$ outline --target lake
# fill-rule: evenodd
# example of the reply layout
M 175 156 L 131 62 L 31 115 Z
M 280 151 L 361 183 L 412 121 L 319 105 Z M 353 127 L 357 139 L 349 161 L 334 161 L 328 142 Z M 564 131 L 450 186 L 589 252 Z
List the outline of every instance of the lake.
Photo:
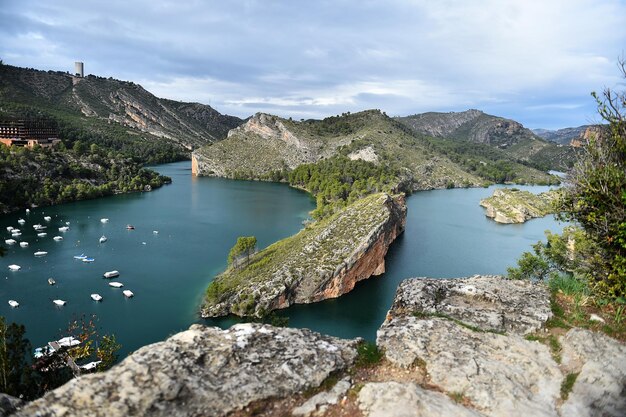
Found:
M 0 234 L 3 240 L 11 237 L 6 226 L 18 227 L 24 234 L 15 240 L 29 242 L 29 247 L 9 246 L 7 255 L 0 259 L 0 315 L 26 326 L 27 336 L 35 347 L 64 335 L 69 321 L 82 315 L 97 315 L 100 334 L 113 333 L 122 345 L 122 357 L 146 344 L 162 340 L 196 322 L 224 326 L 232 324 L 234 319 L 200 320 L 197 313 L 205 289 L 215 275 L 225 268 L 227 254 L 239 235 L 255 235 L 261 248 L 297 232 L 316 203 L 308 194 L 281 184 L 191 177 L 190 161 L 156 166 L 157 171 L 172 178 L 174 183 L 151 192 L 123 195 L 36 209 L 0 217 Z M 544 238 L 544 230 L 560 231 L 563 227 L 550 216 L 518 225 L 500 225 L 486 218 L 478 200 L 492 194 L 493 188 L 420 191 L 407 199 L 408 213 L 406 230 L 391 247 L 387 257 L 387 272 L 357 285 L 354 291 L 338 299 L 289 308 L 278 314 L 289 317 L 289 326 L 304 327 L 342 337 L 363 337 L 372 341 L 390 305 L 399 281 L 409 277 L 460 277 L 475 274 L 502 274 L 533 243 Z M 119 269 L 124 289 L 111 288 L 102 273 Z M 38 223 L 47 226 L 47 237 L 37 237 L 32 225 Z M 84 263 L 72 257 L 83 253 L 96 259 L 93 263 Z M 136 296 L 128 300 L 121 294 L 122 289 L 132 290 Z M 104 297 L 102 302 L 91 301 L 90 293 L 98 293 Z M 53 298 L 67 300 L 66 306 L 57 307 L 52 302 Z M 539 193 L 548 187 L 518 187 Z M 57 230 L 68 221 L 70 230 L 62 234 Z M 9 264 L 21 265 L 21 271 L 8 271 Z M 18 300 L 20 307 L 10 308 L 8 299 Z M 34 257 L 37 250 L 48 251 L 45 257 Z M 99 244 L 100 235 L 106 235 L 109 241 Z M 46 280 L 53 277 L 58 284 L 50 286 Z M 26 225 L 18 226 L 18 218 L 26 219 Z M 55 242 L 52 237 L 62 235 L 63 241 Z M 133 224 L 136 230 L 126 230 L 126 224 Z M 50 222 L 43 221 L 45 215 L 53 217 Z M 108 224 L 101 223 L 100 218 L 109 218 Z

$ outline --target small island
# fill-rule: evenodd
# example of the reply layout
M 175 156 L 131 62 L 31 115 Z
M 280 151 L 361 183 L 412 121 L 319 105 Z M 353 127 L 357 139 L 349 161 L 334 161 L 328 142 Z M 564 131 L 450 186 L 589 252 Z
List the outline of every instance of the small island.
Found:
M 558 190 L 552 190 L 538 194 L 534 194 L 528 191 L 524 191 L 514 188 L 503 188 L 494 190 L 493 196 L 481 200 L 480 205 L 486 209 L 485 215 L 490 218 L 499 223 L 507 224 L 518 223 L 523 223 L 529 219 L 543 217 L 557 211 L 554 204 L 560 193 Z

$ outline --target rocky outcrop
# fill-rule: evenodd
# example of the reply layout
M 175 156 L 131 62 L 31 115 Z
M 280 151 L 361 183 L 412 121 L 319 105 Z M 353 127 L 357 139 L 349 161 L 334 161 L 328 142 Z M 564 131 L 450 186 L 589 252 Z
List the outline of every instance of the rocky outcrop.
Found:
M 572 329 L 560 338 L 562 365 L 548 346 L 520 336 L 531 331 L 538 331 L 550 316 L 548 292 L 541 284 L 505 280 L 497 276 L 477 276 L 467 279 L 453 280 L 411 279 L 401 283 L 388 317 L 377 333 L 377 343 L 391 363 L 410 372 L 420 368 L 427 376 L 426 387 L 447 393 L 451 397 L 461 399 L 464 405 L 480 415 L 491 416 L 531 415 L 536 416 L 626 416 L 626 346 L 604 335 L 581 329 Z M 376 387 L 375 398 L 410 397 L 412 406 L 405 415 L 421 415 L 430 405 L 430 400 L 415 400 L 415 387 L 381 386 Z M 573 387 L 566 400 L 562 390 L 566 376 L 578 374 Z M 454 415 L 463 415 L 458 410 Z
M 24 403 L 22 400 L 0 392 L 0 417 L 9 416 L 22 406 Z
M 485 215 L 490 218 L 499 223 L 507 224 L 516 223 L 522 223 L 533 218 L 543 217 L 549 214 L 556 212 L 556 201 L 559 195 L 559 191 L 553 190 L 537 194 L 516 189 L 501 188 L 495 190 L 492 196 L 481 200 L 480 205 L 486 209 Z
M 305 329 L 288 329 L 256 324 L 238 324 L 227 330 L 196 325 L 161 342 L 141 348 L 106 373 L 89 375 L 73 380 L 21 409 L 15 416 L 110 416 L 222 416 L 242 408 L 255 401 L 294 395 L 306 389 L 319 386 L 330 374 L 348 368 L 356 358 L 356 342 L 321 335 Z
M 549 293 L 545 285 L 519 280 L 507 280 L 499 276 L 483 276 L 477 275 L 469 278 L 445 279 L 413 278 L 402 281 L 397 290 L 388 318 L 410 315 L 442 315 L 488 331 L 499 332 L 511 332 L 519 334 L 525 334 L 539 330 L 548 319 L 552 317 L 549 300 Z
M 240 315 L 261 315 L 271 310 L 284 308 L 296 303 L 309 303 L 337 297 L 352 290 L 357 282 L 385 272 L 385 256 L 390 245 L 404 229 L 406 220 L 406 207 L 403 196 L 392 197 L 386 194 L 374 194 L 361 199 L 332 216 L 306 228 L 296 235 L 270 246 L 252 257 L 248 266 L 241 268 L 231 268 L 217 278 L 207 291 L 214 296 L 208 299 L 201 312 L 204 317 L 222 316 L 230 313 Z

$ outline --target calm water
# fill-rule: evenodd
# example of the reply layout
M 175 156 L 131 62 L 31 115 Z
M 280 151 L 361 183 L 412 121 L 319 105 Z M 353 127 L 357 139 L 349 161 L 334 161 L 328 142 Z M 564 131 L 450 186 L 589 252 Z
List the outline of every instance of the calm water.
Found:
M 82 314 L 97 314 L 102 333 L 114 333 L 123 345 L 123 355 L 146 344 L 160 340 L 199 321 L 196 313 L 204 291 L 214 275 L 224 268 L 228 251 L 239 235 L 256 235 L 260 248 L 297 232 L 315 203 L 308 195 L 285 185 L 191 177 L 189 161 L 159 166 L 156 170 L 173 178 L 173 184 L 150 193 L 126 195 L 32 210 L 30 214 L 22 213 L 0 217 L 0 235 L 3 240 L 10 237 L 5 226 L 19 227 L 25 233 L 17 239 L 30 242 L 29 248 L 11 246 L 6 257 L 0 259 L 0 316 L 26 325 L 29 338 L 35 347 L 62 336 L 69 320 Z M 543 237 L 546 229 L 557 231 L 563 228 L 550 217 L 530 221 L 523 225 L 500 225 L 485 218 L 478 200 L 492 194 L 493 188 L 420 192 L 408 198 L 407 231 L 392 245 L 387 258 L 387 273 L 357 285 L 353 292 L 339 299 L 303 306 L 296 306 L 279 313 L 290 317 L 290 326 L 305 327 L 337 336 L 373 338 L 390 305 L 398 283 L 409 276 L 458 277 L 471 275 L 504 273 L 521 253 Z M 136 294 L 133 299 L 125 299 L 120 290 L 109 287 L 101 274 L 114 268 L 120 271 L 119 281 Z M 48 236 L 39 239 L 31 226 L 36 223 L 47 225 Z M 96 262 L 87 265 L 72 257 L 82 253 L 94 257 Z M 101 303 L 93 302 L 88 295 L 95 292 L 105 297 Z M 207 320 L 206 324 L 229 325 L 233 320 Z M 12 309 L 6 304 L 10 298 L 20 302 L 20 308 Z M 67 300 L 67 306 L 55 307 L 51 299 Z M 71 229 L 64 234 L 57 231 L 67 220 Z M 39 258 L 32 256 L 37 249 L 49 252 L 47 256 Z M 22 265 L 20 272 L 9 272 L 8 264 Z M 98 238 L 104 234 L 110 240 L 99 245 Z M 16 224 L 20 216 L 28 222 L 23 227 Z M 63 242 L 52 241 L 54 235 L 64 235 Z M 54 287 L 47 284 L 49 276 L 58 282 Z M 126 231 L 125 224 L 133 224 L 137 230 Z M 43 215 L 52 215 L 52 222 L 45 223 Z M 520 187 L 537 191 L 546 187 Z M 106 225 L 99 221 L 104 217 L 111 219 Z

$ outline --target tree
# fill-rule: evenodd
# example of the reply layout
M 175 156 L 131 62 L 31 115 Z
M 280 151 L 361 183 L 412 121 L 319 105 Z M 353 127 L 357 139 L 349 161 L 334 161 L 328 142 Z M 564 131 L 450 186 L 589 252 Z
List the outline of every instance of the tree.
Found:
M 626 91 L 616 91 L 606 88 L 600 96 L 593 93 L 598 105 L 599 114 L 608 124 L 607 129 L 599 129 L 582 145 L 582 153 L 570 174 L 569 182 L 563 202 L 565 218 L 579 223 L 599 248 L 602 256 L 598 257 L 591 284 L 595 292 L 603 296 L 616 297 L 626 297 Z M 618 64 L 622 77 L 626 80 L 626 63 L 622 58 Z
M 234 264 L 236 267 L 238 262 L 244 255 L 246 258 L 246 264 L 249 260 L 249 257 L 255 252 L 257 241 L 256 237 L 252 236 L 242 236 L 238 238 L 236 243 L 230 251 L 228 257 L 228 265 Z

